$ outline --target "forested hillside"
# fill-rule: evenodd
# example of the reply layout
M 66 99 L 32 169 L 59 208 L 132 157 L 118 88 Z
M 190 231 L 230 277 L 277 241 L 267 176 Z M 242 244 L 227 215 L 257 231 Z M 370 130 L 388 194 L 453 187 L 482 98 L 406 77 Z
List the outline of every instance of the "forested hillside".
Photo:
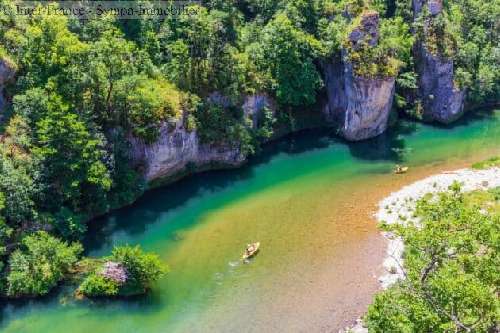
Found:
M 245 157 L 258 151 L 260 144 L 270 138 L 276 130 L 300 128 L 301 114 L 322 108 L 320 102 L 326 99 L 328 87 L 325 72 L 330 64 L 340 62 L 352 69 L 352 77 L 375 81 L 392 78 L 396 96 L 387 97 L 388 111 L 405 113 L 426 120 L 440 119 L 425 113 L 434 107 L 430 101 L 441 97 L 422 94 L 416 49 L 423 45 L 427 53 L 452 63 L 453 89 L 464 91 L 466 108 L 499 101 L 500 92 L 499 41 L 500 5 L 499 1 L 457 0 L 444 1 L 444 10 L 433 12 L 430 4 L 418 16 L 410 1 L 320 0 L 212 0 L 193 5 L 194 15 L 167 16 L 162 19 L 119 20 L 111 15 L 90 20 L 47 15 L 23 16 L 0 11 L 0 147 L 0 294 L 11 296 L 46 294 L 73 267 L 81 252 L 80 244 L 67 245 L 62 241 L 77 241 L 85 234 L 87 220 L 134 201 L 146 188 L 142 165 L 130 160 L 130 141 L 136 139 L 148 146 L 158 141 L 164 131 L 181 126 L 185 133 L 195 133 L 204 147 L 229 147 Z M 264 96 L 272 101 L 255 115 L 249 115 L 242 107 L 248 96 Z M 53 250 L 63 256 L 47 267 Z M 16 1 L 0 0 L 1 6 L 14 8 Z M 375 135 L 386 129 L 388 113 L 379 129 Z M 31 286 L 23 289 L 23 283 L 29 280 Z

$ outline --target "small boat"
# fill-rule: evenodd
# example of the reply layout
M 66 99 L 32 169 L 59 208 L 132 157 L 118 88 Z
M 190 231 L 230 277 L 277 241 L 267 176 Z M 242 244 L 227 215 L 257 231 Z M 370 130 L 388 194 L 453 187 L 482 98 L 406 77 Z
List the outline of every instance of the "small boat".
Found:
M 409 167 L 402 166 L 398 165 L 397 164 L 394 170 L 394 173 L 397 174 L 404 174 L 408 171 Z
M 260 242 L 258 242 L 254 243 L 248 244 L 241 258 L 243 260 L 247 260 L 251 258 L 257 254 L 259 250 L 260 244 Z

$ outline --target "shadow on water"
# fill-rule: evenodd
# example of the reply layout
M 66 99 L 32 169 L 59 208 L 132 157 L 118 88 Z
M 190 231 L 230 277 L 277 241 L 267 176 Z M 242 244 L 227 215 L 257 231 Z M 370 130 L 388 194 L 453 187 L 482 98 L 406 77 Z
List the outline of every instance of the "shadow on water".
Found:
M 168 305 L 168 299 L 160 296 L 162 292 L 151 292 L 143 295 L 114 298 L 103 298 L 78 300 L 74 298 L 74 293 L 76 286 L 59 286 L 43 297 L 38 297 L 34 299 L 18 299 L 10 300 L 0 305 L 0 331 L 2 326 L 8 318 L 10 313 L 29 311 L 38 308 L 53 308 L 57 305 L 63 307 L 73 308 L 76 306 L 86 307 L 90 306 L 94 309 L 113 310 L 119 312 L 125 308 L 131 314 L 135 313 L 156 312 Z
M 404 150 L 405 152 L 405 143 L 404 136 L 411 134 L 417 130 L 417 124 L 413 122 L 399 121 L 396 126 L 392 127 L 387 131 L 375 138 L 359 142 L 347 143 L 352 156 L 358 159 L 368 161 L 385 161 L 398 163 L 402 161 Z
M 120 209 L 105 216 L 94 220 L 90 223 L 87 237 L 84 241 L 86 249 L 97 249 L 103 244 L 108 244 L 112 235 L 119 230 L 129 235 L 137 235 L 145 232 L 148 225 L 154 223 L 161 214 L 167 213 L 183 206 L 190 200 L 204 194 L 218 192 L 231 187 L 237 183 L 250 179 L 255 176 L 255 168 L 269 163 L 273 157 L 279 154 L 296 155 L 308 151 L 325 148 L 334 143 L 340 143 L 340 140 L 328 136 L 329 131 L 321 130 L 293 134 L 265 145 L 258 155 L 252 157 L 246 165 L 240 168 L 234 169 L 208 171 L 191 175 L 172 184 L 148 191 L 136 201 L 133 205 Z M 173 241 L 178 236 L 174 232 Z M 134 221 L 139 223 L 129 223 Z

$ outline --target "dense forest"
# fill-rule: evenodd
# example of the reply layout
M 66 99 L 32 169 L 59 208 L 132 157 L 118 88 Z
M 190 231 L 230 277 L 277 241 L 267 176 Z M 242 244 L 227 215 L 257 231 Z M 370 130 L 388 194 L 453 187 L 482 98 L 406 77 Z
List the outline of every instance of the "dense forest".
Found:
M 0 114 L 0 296 L 9 297 L 45 295 L 68 275 L 84 275 L 79 291 L 89 296 L 125 294 L 144 289 L 165 272 L 157 257 L 132 247 L 116 248 L 108 259 L 81 260 L 83 249 L 78 241 L 84 236 L 90 219 L 134 201 L 148 187 L 140 166 L 130 162 L 129 143 L 131 137 L 152 145 L 160 137 L 162 129 L 180 122 L 187 131 L 196 131 L 202 143 L 211 146 L 230 146 L 246 156 L 257 152 L 261 144 L 276 135 L 279 129 L 300 127 L 301 114 L 318 108 L 318 101 L 326 97 L 324 72 L 327 64 L 342 59 L 351 65 L 355 76 L 375 80 L 395 77 L 395 100 L 391 113 L 422 118 L 426 105 L 418 96 L 419 79 L 415 49 L 421 44 L 432 55 L 453 61 L 456 88 L 466 90 L 466 108 L 497 102 L 500 92 L 499 1 L 448 0 L 437 14 L 425 7 L 416 18 L 411 1 L 397 0 L 288 0 L 214 0 L 192 5 L 194 15 L 167 16 L 161 19 L 120 20 L 112 15 L 87 20 L 55 15 L 15 15 L 15 1 L 0 0 L 0 6 L 11 9 L 0 11 L 0 62 L 6 106 Z M 266 107 L 254 123 L 241 107 L 245 97 L 261 94 L 275 101 L 274 109 Z M 377 21 L 376 42 L 373 35 L 365 34 L 361 22 L 374 14 Z M 100 269 L 108 270 L 110 277 L 95 272 Z M 124 267 L 132 276 L 123 278 Z M 377 318 L 377 312 L 372 310 L 370 317 Z

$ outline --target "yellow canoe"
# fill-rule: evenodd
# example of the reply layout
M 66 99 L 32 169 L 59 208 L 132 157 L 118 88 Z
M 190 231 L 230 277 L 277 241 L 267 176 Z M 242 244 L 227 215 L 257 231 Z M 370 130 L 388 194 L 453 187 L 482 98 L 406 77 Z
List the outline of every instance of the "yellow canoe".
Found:
M 251 258 L 257 254 L 259 250 L 260 246 L 260 242 L 258 242 L 254 243 L 248 244 L 241 258 L 242 260 L 246 260 Z
M 409 168 L 410 167 L 405 167 L 397 166 L 394 171 L 395 174 L 403 174 L 407 172 Z

